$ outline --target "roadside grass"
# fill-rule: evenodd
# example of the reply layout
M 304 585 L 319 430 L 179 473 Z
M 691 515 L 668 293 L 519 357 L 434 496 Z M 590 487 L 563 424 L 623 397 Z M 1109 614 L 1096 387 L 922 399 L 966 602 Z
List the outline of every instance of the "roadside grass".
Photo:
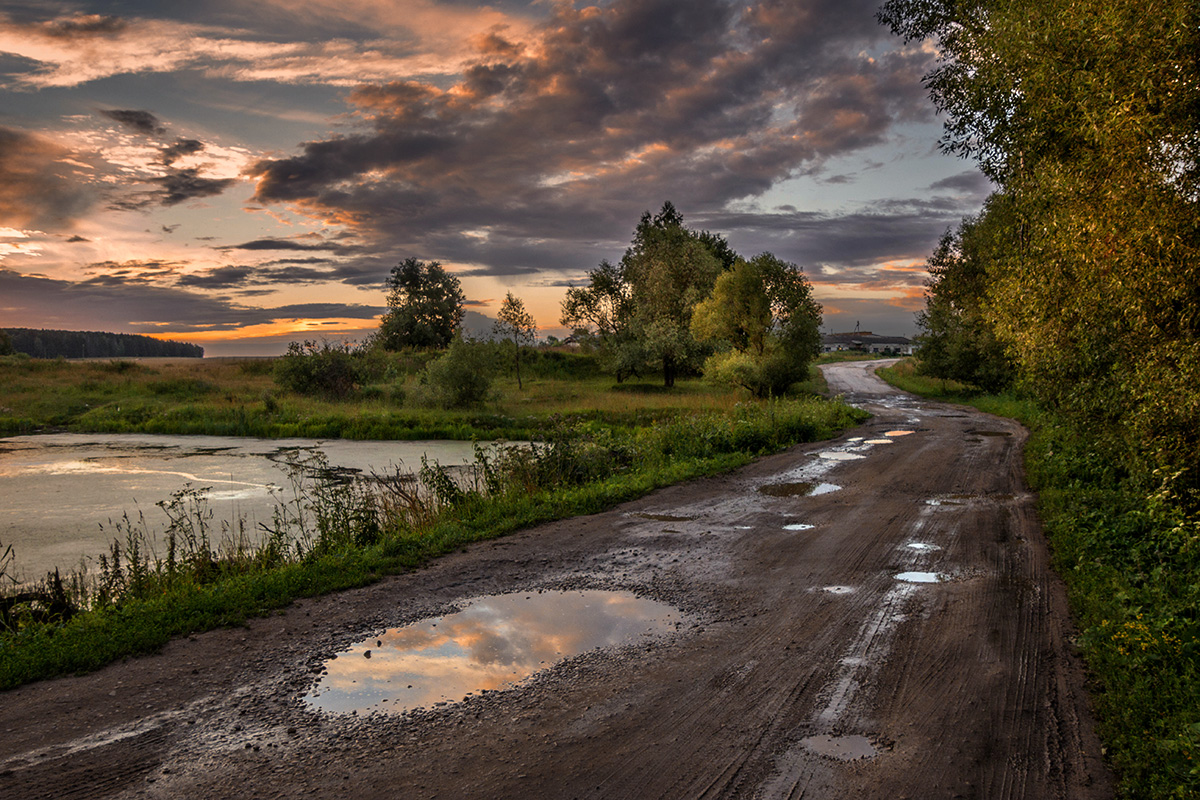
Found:
M 1135 485 L 1102 440 L 1062 417 L 1020 397 L 981 394 L 916 375 L 910 361 L 878 373 L 896 387 L 928 397 L 971 405 L 985 412 L 1015 418 L 1031 431 L 1024 453 L 1027 478 L 1038 496 L 1038 507 L 1051 548 L 1055 569 L 1065 582 L 1080 634 L 1079 645 L 1089 670 L 1091 694 L 1106 755 L 1119 780 L 1119 796 L 1139 800 L 1200 797 L 1200 521 L 1168 508 L 1150 487 Z
M 120 523 L 109 554 L 92 574 L 49 575 L 32 598 L 0 604 L 0 690 L 51 677 L 94 670 L 114 660 L 155 650 L 174 636 L 240 623 L 304 597 L 365 585 L 388 575 L 413 569 L 443 553 L 544 521 L 597 512 L 679 481 L 723 472 L 796 443 L 827 438 L 865 418 L 864 412 L 808 394 L 760 402 L 692 380 L 669 392 L 648 382 L 613 385 L 609 378 L 534 379 L 523 393 L 501 381 L 499 399 L 485 408 L 453 413 L 391 407 L 372 397 L 337 403 L 297 397 L 275 398 L 275 411 L 244 411 L 246 428 L 281 435 L 346 434 L 445 433 L 464 439 L 504 430 L 538 443 L 481 452 L 465 475 L 423 463 L 420 492 L 411 476 L 396 474 L 345 484 L 328 477 L 302 481 L 303 470 L 293 471 L 293 497 L 281 502 L 274 525 L 260 531 L 212 531 L 207 526 L 205 489 L 188 487 L 163 508 L 174 521 L 159 538 L 129 518 Z M 212 433 L 229 422 L 219 411 L 264 391 L 263 371 L 222 362 L 210 370 L 52 363 L 28 371 L 79 398 L 115 395 L 109 416 L 63 412 L 63 426 L 91 430 L 101 423 L 139 431 Z M 56 402 L 30 400 L 19 410 L 45 418 Z M 271 413 L 295 414 L 297 422 L 260 424 L 256 417 Z M 147 410 L 144 416 L 127 411 L 128 405 Z

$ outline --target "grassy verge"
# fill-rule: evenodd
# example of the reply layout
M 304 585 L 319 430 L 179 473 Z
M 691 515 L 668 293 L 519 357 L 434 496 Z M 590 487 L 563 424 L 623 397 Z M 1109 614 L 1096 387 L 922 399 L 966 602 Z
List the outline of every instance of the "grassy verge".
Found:
M 1018 397 L 985 395 L 917 375 L 909 362 L 879 373 L 896 387 L 929 397 L 972 405 L 986 412 L 1016 418 L 1032 431 L 1025 452 L 1026 468 L 1050 542 L 1055 568 L 1065 581 L 1081 636 L 1079 643 L 1092 679 L 1092 695 L 1108 759 L 1118 775 L 1120 796 L 1130 798 L 1192 798 L 1200 793 L 1200 524 L 1169 509 L 1146 487 L 1133 486 L 1101 440 L 1058 416 Z
M 76 574 L 61 582 L 47 580 L 40 597 L 4 609 L 0 634 L 0 689 L 63 674 L 89 671 L 122 657 L 153 651 L 174 636 L 241 622 L 300 598 L 367 584 L 385 575 L 412 569 L 445 552 L 545 521 L 599 511 L 667 484 L 728 470 L 789 445 L 828 437 L 864 418 L 863 412 L 812 396 L 760 402 L 741 401 L 695 384 L 675 393 L 625 387 L 611 406 L 599 401 L 584 412 L 554 416 L 538 430 L 539 446 L 505 448 L 497 455 L 481 455 L 465 479 L 428 464 L 421 475 L 430 492 L 418 495 L 403 479 L 317 484 L 298 490 L 291 519 L 286 508 L 262 539 L 209 541 L 201 507 L 178 507 L 179 524 L 168 531 L 166 555 L 160 558 L 143 533 L 131 528 L 88 582 Z M 555 392 L 592 391 L 558 386 Z

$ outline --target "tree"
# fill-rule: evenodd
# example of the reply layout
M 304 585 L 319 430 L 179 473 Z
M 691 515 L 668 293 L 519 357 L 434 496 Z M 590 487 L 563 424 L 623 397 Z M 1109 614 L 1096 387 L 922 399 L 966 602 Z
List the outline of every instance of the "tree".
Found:
M 925 287 L 926 308 L 918 316 L 918 324 L 923 331 L 919 357 L 920 370 L 925 374 L 944 379 L 951 378 L 973 384 L 988 392 L 997 392 L 1009 387 L 1015 378 L 1015 369 L 1004 344 L 997 336 L 989 315 L 988 292 L 995 278 L 989 273 L 1003 262 L 1002 251 L 1007 245 L 1009 215 L 1005 196 L 993 195 L 979 217 L 965 219 L 955 232 L 947 231 L 926 263 L 930 276 Z
M 604 260 L 596 269 L 588 273 L 587 286 L 569 288 L 562 303 L 561 323 L 571 328 L 578 337 L 585 333 L 597 339 L 604 368 L 614 373 L 619 384 L 630 375 L 637 374 L 646 359 L 632 331 L 633 307 L 631 291 L 622 268 Z
M 12 355 L 14 351 L 11 339 L 7 331 L 0 329 L 0 356 L 8 355 Z
M 386 350 L 399 350 L 405 348 L 445 348 L 450 344 L 463 319 L 465 298 L 458 278 L 446 272 L 438 262 L 425 263 L 411 257 L 392 269 L 388 282 L 389 293 L 387 299 L 389 310 L 382 319 L 378 337 L 379 344 Z
M 533 317 L 526 310 L 521 300 L 508 291 L 499 311 L 497 319 L 493 327 L 493 333 L 503 339 L 512 343 L 514 366 L 519 389 L 523 388 L 520 373 L 520 359 L 522 346 L 530 345 L 536 340 L 537 328 Z
M 718 276 L 710 296 L 696 306 L 691 322 L 691 332 L 700 342 L 722 342 L 728 349 L 711 355 L 705 363 L 704 373 L 710 379 L 742 386 L 758 397 L 784 393 L 793 384 L 807 376 L 808 365 L 819 351 L 821 307 L 813 298 L 810 285 L 796 265 L 781 260 L 768 252 L 748 261 L 738 258 L 731 269 Z
M 1113 443 L 1108 460 L 1140 476 L 1144 486 L 1200 513 L 1200 237 L 1200 35 L 1200 5 L 1187 0 L 887 0 L 879 17 L 907 39 L 932 38 L 941 61 L 926 80 L 935 104 L 946 116 L 945 149 L 975 158 L 1006 199 L 1005 246 L 990 251 L 982 315 L 1014 360 L 1020 385 L 1095 440 Z
M 680 371 L 698 369 L 707 350 L 689 331 L 693 309 L 710 291 L 722 268 L 722 262 L 698 234 L 684 227 L 681 215 L 670 202 L 666 202 L 659 213 L 652 217 L 648 211 L 644 213 L 634 233 L 633 241 L 621 260 L 621 274 L 628 285 L 632 313 L 630 331 L 642 348 L 647 359 L 660 364 L 665 386 L 672 387 Z

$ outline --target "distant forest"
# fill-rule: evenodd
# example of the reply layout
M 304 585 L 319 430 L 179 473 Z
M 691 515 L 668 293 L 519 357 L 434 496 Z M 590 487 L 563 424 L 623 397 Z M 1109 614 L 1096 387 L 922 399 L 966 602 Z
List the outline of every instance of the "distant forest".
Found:
M 7 332 L 13 352 L 27 354 L 35 358 L 121 358 L 144 357 L 203 357 L 204 351 L 201 346 L 180 342 L 159 340 L 142 335 L 101 332 L 11 328 L 0 331 L 0 335 Z

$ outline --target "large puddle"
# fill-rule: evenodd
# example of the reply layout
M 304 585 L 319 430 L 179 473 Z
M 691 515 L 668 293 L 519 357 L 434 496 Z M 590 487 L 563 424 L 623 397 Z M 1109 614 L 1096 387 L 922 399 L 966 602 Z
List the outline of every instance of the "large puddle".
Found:
M 331 658 L 317 684 L 304 699 L 310 707 L 334 713 L 395 713 L 463 700 L 473 694 L 508 687 L 567 658 L 598 648 L 618 645 L 675 630 L 684 617 L 676 608 L 626 592 L 590 590 L 570 592 L 552 591 L 491 596 L 476 599 L 459 612 L 397 628 L 354 645 Z
M 760 493 L 775 497 L 819 496 L 840 490 L 840 486 L 829 483 L 809 481 L 790 482 L 767 484 L 760 486 L 758 490 Z
M 140 511 L 151 531 L 164 529 L 169 519 L 156 505 L 190 484 L 194 488 L 208 487 L 207 504 L 214 513 L 209 536 L 219 540 L 221 526 L 244 518 L 250 531 L 260 522 L 270 523 L 278 500 L 288 500 L 289 481 L 284 468 L 289 460 L 306 460 L 322 452 L 328 469 L 343 474 L 386 472 L 400 466 L 416 471 L 422 455 L 449 467 L 473 461 L 472 443 L 453 441 L 361 441 L 294 439 L 272 440 L 235 437 L 104 434 L 45 434 L 0 438 L 0 544 L 13 547 L 21 580 L 37 580 L 56 567 L 66 571 L 79 566 L 81 560 L 106 551 L 113 537 L 123 538 L 113 525 L 126 511 L 136 524 Z

